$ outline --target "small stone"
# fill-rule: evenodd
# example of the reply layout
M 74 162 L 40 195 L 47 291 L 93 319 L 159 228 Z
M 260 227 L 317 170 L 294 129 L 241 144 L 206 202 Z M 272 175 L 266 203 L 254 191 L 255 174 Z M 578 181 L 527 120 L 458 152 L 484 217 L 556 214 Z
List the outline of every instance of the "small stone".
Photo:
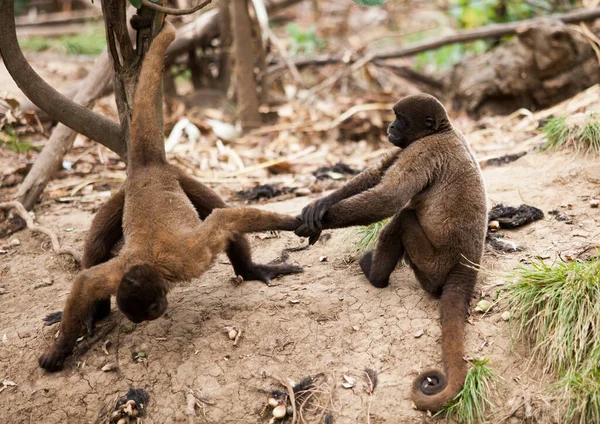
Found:
M 273 409 L 272 414 L 274 418 L 280 419 L 285 417 L 287 413 L 285 405 L 279 405 Z
M 353 330 L 357 332 L 361 329 L 360 328 L 359 326 L 353 326 Z
M 326 256 L 320 256 L 319 259 L 320 262 L 326 262 L 328 261 L 328 257 Z
M 311 190 L 307 188 L 301 187 L 302 188 L 297 188 L 294 192 L 295 195 L 298 196 L 306 196 L 311 194 Z
M 279 401 L 277 399 L 273 398 L 269 398 L 268 403 L 270 406 L 274 408 L 278 406 L 279 405 Z
M 421 337 L 424 333 L 424 330 L 422 329 L 420 329 L 414 333 L 414 337 L 417 338 Z
M 342 384 L 344 388 L 348 389 L 354 387 L 356 382 L 357 381 L 353 378 L 345 375 L 343 375 L 344 380 L 345 380 Z
M 102 371 L 107 372 L 113 371 L 117 369 L 117 368 L 116 364 L 112 363 L 108 363 L 102 367 Z
M 590 207 L 593 208 L 598 208 L 600 205 L 600 200 L 596 199 L 591 199 L 589 203 Z
M 482 300 L 478 302 L 475 308 L 475 311 L 481 312 L 483 313 L 488 312 L 491 308 L 493 303 L 486 300 Z
M 291 299 L 288 301 L 292 304 L 298 304 L 301 302 L 297 299 Z
M 11 239 L 9 243 L 11 247 L 12 246 L 17 246 L 21 245 L 21 243 L 19 239 L 15 238 Z
M 488 227 L 492 230 L 496 230 L 500 228 L 500 223 L 498 221 L 494 220 L 489 222 Z
M 505 321 L 508 321 L 510 318 L 510 311 L 506 311 L 501 314 L 501 319 Z
M 237 331 L 234 329 L 230 329 L 228 333 L 228 336 L 230 340 L 235 340 L 235 339 L 237 335 Z

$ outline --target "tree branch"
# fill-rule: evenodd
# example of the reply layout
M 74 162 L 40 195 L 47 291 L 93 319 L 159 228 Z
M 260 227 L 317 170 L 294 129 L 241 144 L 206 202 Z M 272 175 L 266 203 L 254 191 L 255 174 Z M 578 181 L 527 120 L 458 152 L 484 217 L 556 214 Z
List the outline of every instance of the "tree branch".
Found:
M 61 94 L 45 82 L 31 67 L 23 55 L 18 43 L 15 30 L 14 11 L 14 0 L 0 0 L 0 28 L 2 28 L 2 36 L 0 36 L 0 53 L 9 72 L 19 87 L 25 94 L 29 98 L 44 111 L 73 130 L 86 136 L 98 142 L 123 157 L 125 156 L 124 144 L 121 138 L 121 128 L 117 123 L 73 102 Z
M 213 0 L 205 0 L 201 2 L 193 8 L 185 9 L 179 9 L 162 6 L 158 4 L 154 3 L 149 0 L 142 0 L 142 4 L 146 7 L 153 10 L 166 14 L 171 15 L 186 15 L 191 14 L 205 7 L 210 4 Z
M 515 22 L 488 25 L 481 27 L 459 31 L 454 34 L 434 40 L 418 43 L 405 47 L 396 48 L 373 54 L 373 61 L 410 56 L 425 51 L 435 49 L 448 45 L 457 43 L 489 38 L 495 38 L 516 33 L 517 29 L 525 25 L 542 21 L 551 18 L 561 20 L 564 24 L 592 20 L 600 17 L 600 7 L 581 9 L 562 14 L 558 14 L 541 17 Z
M 372 53 L 369 62 L 375 62 L 380 64 L 382 60 L 411 56 L 426 51 L 457 43 L 489 38 L 495 38 L 516 33 L 519 28 L 525 25 L 542 21 L 546 19 L 557 19 L 567 24 L 593 20 L 600 17 L 600 7 L 581 9 L 562 14 L 557 14 L 520 21 L 501 24 L 493 24 L 477 28 L 459 31 L 454 34 L 436 39 L 391 49 L 385 51 Z M 344 55 L 322 55 L 301 57 L 293 61 L 296 67 L 320 66 L 345 62 Z M 278 64 L 271 67 L 269 72 L 275 72 L 284 68 L 286 64 Z M 364 58 L 358 56 L 351 59 L 348 64 L 354 63 Z

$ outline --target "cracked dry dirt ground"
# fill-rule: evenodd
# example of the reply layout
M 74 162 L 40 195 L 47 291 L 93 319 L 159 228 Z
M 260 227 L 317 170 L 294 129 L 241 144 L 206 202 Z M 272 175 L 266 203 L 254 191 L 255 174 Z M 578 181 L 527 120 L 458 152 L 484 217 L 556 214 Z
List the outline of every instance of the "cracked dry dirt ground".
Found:
M 216 403 L 195 418 L 198 423 L 254 423 L 265 400 L 263 389 L 278 387 L 272 376 L 279 373 L 297 381 L 305 376 L 322 372 L 336 376 L 334 423 L 365 423 L 368 398 L 359 382 L 353 390 L 340 388 L 342 373 L 360 378 L 361 370 L 368 366 L 379 372 L 379 382 L 371 407 L 371 423 L 418 423 L 430 420 L 424 414 L 412 409 L 408 391 L 413 378 L 427 366 L 440 366 L 438 302 L 424 293 L 409 270 L 400 268 L 393 274 L 390 287 L 382 290 L 371 288 L 362 276 L 357 263 L 347 265 L 343 261 L 347 246 L 344 230 L 339 230 L 326 242 L 290 256 L 289 261 L 302 265 L 306 273 L 276 280 L 271 288 L 254 281 L 235 286 L 230 280 L 233 274 L 224 256 L 200 279 L 179 286 L 170 293 L 168 314 L 155 321 L 139 325 L 131 334 L 120 331 L 118 345 L 121 374 L 100 371 L 104 364 L 115 361 L 116 327 L 86 352 L 67 361 L 64 371 L 49 375 L 37 367 L 37 357 L 53 337 L 57 326 L 43 328 L 41 318 L 48 313 L 62 308 L 75 272 L 69 260 L 46 251 L 46 240 L 25 230 L 16 235 L 22 244 L 10 254 L 0 256 L 0 281 L 6 292 L 0 296 L 0 337 L 7 334 L 0 346 L 0 379 L 8 378 L 18 384 L 0 393 L 0 423 L 93 423 L 101 407 L 132 386 L 148 390 L 151 397 L 146 423 L 185 422 L 185 394 L 190 387 Z M 515 205 L 526 203 L 547 211 L 572 203 L 573 225 L 558 221 L 546 214 L 544 220 L 505 234 L 526 248 L 523 252 L 501 255 L 486 251 L 484 265 L 494 274 L 481 277 L 472 307 L 483 294 L 490 300 L 502 281 L 499 273 L 516 265 L 520 259 L 539 254 L 554 261 L 559 253 L 577 252 L 599 237 L 600 210 L 589 208 L 586 196 L 600 195 L 597 161 L 564 153 L 532 153 L 507 166 L 484 169 L 490 200 Z M 554 422 L 556 402 L 544 394 L 551 380 L 526 363 L 526 350 L 521 346 L 511 347 L 508 324 L 499 318 L 504 309 L 497 307 L 484 316 L 474 312 L 467 328 L 467 354 L 491 356 L 490 364 L 500 377 L 495 416 L 490 422 L 501 422 L 521 395 L 529 396 L 539 423 Z M 37 221 L 56 230 L 65 246 L 80 248 L 92 216 L 73 208 L 52 209 Z M 262 240 L 252 236 L 255 260 L 268 261 L 278 256 L 283 248 L 298 245 L 297 237 L 283 233 L 280 238 Z M 287 213 L 297 213 L 309 199 L 299 198 L 264 206 Z M 238 346 L 234 347 L 222 328 L 231 324 L 244 330 Z M 133 361 L 131 352 L 137 345 L 149 354 L 146 364 Z M 112 315 L 98 330 L 113 323 L 128 324 L 114 308 Z M 524 422 L 522 408 L 504 423 Z M 113 341 L 107 357 L 101 350 L 104 339 Z M 420 328 L 426 330 L 420 338 L 413 337 Z M 318 260 L 323 254 L 329 258 L 325 263 Z

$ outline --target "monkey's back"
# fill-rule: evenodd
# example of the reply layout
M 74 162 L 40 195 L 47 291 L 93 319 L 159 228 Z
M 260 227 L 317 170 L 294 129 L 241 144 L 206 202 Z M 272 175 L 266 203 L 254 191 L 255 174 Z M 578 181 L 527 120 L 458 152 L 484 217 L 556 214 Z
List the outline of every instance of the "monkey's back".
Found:
M 479 166 L 462 134 L 455 131 L 447 135 L 439 136 L 438 146 L 431 146 L 440 152 L 439 166 L 427 188 L 412 199 L 410 207 L 414 208 L 423 229 L 434 246 L 442 251 L 454 252 L 478 263 L 482 255 L 487 227 L 487 198 L 484 180 Z
M 201 222 L 194 207 L 181 188 L 176 177 L 167 167 L 155 166 L 150 166 L 137 171 L 134 175 L 129 177 L 127 181 L 123 221 L 125 242 L 140 240 L 138 239 L 151 240 L 157 238 L 159 233 L 169 235 L 168 239 L 172 238 L 176 239 L 182 237 Z

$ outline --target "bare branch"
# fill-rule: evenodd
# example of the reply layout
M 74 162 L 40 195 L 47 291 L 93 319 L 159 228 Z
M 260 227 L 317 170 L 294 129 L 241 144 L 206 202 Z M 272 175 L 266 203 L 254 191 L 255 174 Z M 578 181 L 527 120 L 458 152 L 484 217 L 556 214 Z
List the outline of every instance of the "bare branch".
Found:
M 369 62 L 374 62 L 381 66 L 383 60 L 411 56 L 422 52 L 439 48 L 448 45 L 463 42 L 473 41 L 481 39 L 495 38 L 516 33 L 520 27 L 547 19 L 557 19 L 566 24 L 593 20 L 600 17 L 600 7 L 580 9 L 566 13 L 501 24 L 492 24 L 481 27 L 459 31 L 451 35 L 407 46 L 403 46 L 371 54 Z M 320 66 L 341 63 L 355 63 L 362 60 L 367 56 L 357 56 L 347 61 L 343 55 L 327 55 L 299 57 L 292 62 L 299 68 L 310 66 Z M 278 63 L 269 69 L 270 73 L 279 71 L 287 65 Z
M 2 35 L 0 39 L 0 51 L 7 69 L 19 87 L 25 94 L 29 98 L 44 111 L 73 130 L 86 136 L 98 142 L 123 157 L 125 156 L 125 145 L 122 141 L 120 125 L 70 100 L 61 94 L 44 81 L 31 67 L 23 55 L 18 43 L 15 30 L 14 11 L 14 0 L 0 0 L 0 28 L 2 28 Z
M 192 8 L 186 9 L 179 9 L 162 6 L 158 4 L 154 3 L 149 0 L 142 0 L 143 6 L 156 11 L 170 15 L 186 15 L 191 14 L 205 7 L 210 4 L 212 0 L 205 0 L 201 2 L 196 6 Z

